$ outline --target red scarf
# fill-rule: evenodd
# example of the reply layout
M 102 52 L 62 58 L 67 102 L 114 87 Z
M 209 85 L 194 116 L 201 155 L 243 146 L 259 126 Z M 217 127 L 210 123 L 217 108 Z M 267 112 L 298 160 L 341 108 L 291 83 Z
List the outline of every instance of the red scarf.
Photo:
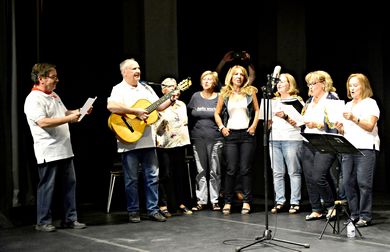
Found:
M 46 94 L 50 95 L 55 98 L 57 98 L 57 96 L 53 94 L 53 91 L 45 91 L 38 88 L 38 85 L 34 85 L 32 89 L 32 91 L 34 90 L 44 92 Z

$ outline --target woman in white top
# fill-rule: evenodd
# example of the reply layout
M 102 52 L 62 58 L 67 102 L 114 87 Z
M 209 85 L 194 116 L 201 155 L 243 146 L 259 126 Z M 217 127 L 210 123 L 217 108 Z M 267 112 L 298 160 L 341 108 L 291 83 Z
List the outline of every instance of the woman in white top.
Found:
M 239 172 L 241 179 L 243 194 L 243 204 L 241 213 L 246 214 L 250 213 L 251 190 L 251 177 L 252 165 L 256 143 L 255 133 L 258 121 L 259 106 L 256 94 L 258 89 L 250 85 L 248 74 L 244 67 L 237 65 L 230 68 L 225 79 L 225 85 L 221 90 L 216 109 L 214 114 L 215 120 L 225 140 L 224 151 L 226 162 L 225 187 L 224 198 L 225 196 L 225 204 L 223 210 L 223 214 L 227 215 L 231 212 L 232 197 L 237 174 Z
M 159 120 L 156 124 L 157 142 L 156 144 L 159 163 L 159 206 L 161 211 L 166 218 L 171 216 L 170 210 L 175 212 L 178 210 L 186 215 L 191 215 L 192 211 L 185 206 L 190 203 L 190 199 L 185 181 L 188 176 L 186 169 L 185 153 L 186 149 L 190 144 L 190 139 L 188 125 L 187 106 L 182 100 L 176 100 L 172 105 L 160 112 L 160 116 Z M 173 78 L 165 78 L 161 84 L 163 96 L 177 89 L 177 81 Z
M 346 112 L 343 113 L 345 120 L 335 125 L 343 135 L 344 133 L 345 138 L 353 144 L 364 155 L 356 154 L 342 154 L 342 160 L 343 182 L 352 218 L 358 227 L 369 226 L 372 222 L 372 192 L 374 172 L 375 167 L 379 150 L 380 140 L 378 134 L 377 122 L 379 118 L 380 112 L 379 108 L 375 100 L 371 98 L 373 94 L 368 78 L 364 75 L 360 73 L 354 73 L 349 76 L 346 85 L 348 98 L 353 99 L 346 104 Z
M 308 142 L 305 139 L 302 150 L 302 166 L 310 202 L 312 209 L 312 213 L 306 216 L 307 221 L 317 220 L 325 217 L 330 218 L 334 218 L 337 212 L 332 210 L 334 205 L 334 186 L 330 176 L 330 169 L 337 158 L 337 155 L 332 153 L 322 153 L 318 151 Z M 321 134 L 328 133 L 337 133 L 337 129 L 331 128 L 328 122 L 326 107 L 327 99 L 338 100 L 338 96 L 335 92 L 332 79 L 328 73 L 324 71 L 315 71 L 307 74 L 305 79 L 309 88 L 309 93 L 311 96 L 308 100 L 302 112 L 306 126 L 304 132 Z M 326 215 L 323 214 L 323 208 L 328 211 Z
M 297 95 L 299 91 L 294 77 L 287 73 L 280 74 L 280 80 L 277 85 L 277 91 L 272 101 L 280 103 L 281 109 L 273 114 L 272 119 L 272 125 L 270 137 L 270 151 L 271 165 L 273 172 L 273 177 L 275 196 L 275 206 L 271 211 L 273 214 L 284 209 L 286 201 L 285 190 L 285 175 L 287 170 L 289 176 L 291 192 L 290 199 L 290 207 L 289 212 L 293 214 L 298 212 L 301 198 L 301 175 L 302 171 L 300 158 L 302 143 L 301 128 L 289 118 L 288 112 L 283 111 L 283 104 L 287 105 L 291 105 L 300 113 L 304 105 L 302 98 Z

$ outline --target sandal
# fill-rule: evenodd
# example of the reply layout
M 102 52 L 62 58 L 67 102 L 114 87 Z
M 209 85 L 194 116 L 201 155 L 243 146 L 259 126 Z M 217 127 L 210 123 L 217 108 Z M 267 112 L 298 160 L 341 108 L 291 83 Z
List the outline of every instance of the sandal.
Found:
M 180 210 L 182 211 L 184 215 L 191 215 L 194 213 L 192 211 L 185 206 L 180 206 Z
M 241 211 L 241 214 L 246 215 L 244 214 L 249 214 L 250 212 L 250 205 L 248 203 L 244 203 Z
M 277 204 L 271 209 L 271 213 L 274 214 L 279 213 L 277 212 L 283 211 L 281 210 L 285 207 L 284 206 L 283 204 Z
M 313 212 L 309 215 L 306 215 L 305 220 L 307 221 L 311 221 L 323 219 L 325 216 L 321 213 L 317 212 Z
M 295 214 L 299 212 L 300 208 L 300 206 L 295 204 L 293 204 L 290 206 L 289 213 L 291 214 Z
M 164 217 L 168 218 L 172 216 L 172 215 L 168 210 L 167 208 L 160 208 L 160 211 Z
M 225 204 L 225 205 L 222 211 L 224 215 L 229 215 L 231 212 L 231 204 Z
M 221 209 L 219 205 L 217 204 L 219 203 L 215 203 L 213 204 L 212 205 L 212 210 L 215 211 L 220 211 Z
M 192 207 L 192 211 L 200 211 L 204 209 L 204 205 L 200 204 L 195 205 L 197 206 Z

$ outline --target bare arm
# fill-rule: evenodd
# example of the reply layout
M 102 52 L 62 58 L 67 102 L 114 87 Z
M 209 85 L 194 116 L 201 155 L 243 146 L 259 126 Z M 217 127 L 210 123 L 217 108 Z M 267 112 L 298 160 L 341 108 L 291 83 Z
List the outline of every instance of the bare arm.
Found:
M 227 62 L 231 62 L 233 60 L 233 56 L 232 55 L 233 51 L 230 51 L 226 53 L 221 60 L 217 66 L 215 71 L 219 74 L 221 73 L 222 69 Z
M 134 108 L 125 106 L 124 104 L 112 101 L 108 101 L 107 105 L 107 109 L 112 113 L 121 114 L 131 114 L 136 116 L 141 119 L 146 119 L 147 117 L 147 112 L 145 109 L 141 108 Z
M 255 71 L 253 64 L 249 64 L 248 69 L 249 75 L 248 80 L 249 78 L 249 83 L 252 84 L 253 84 L 254 81 L 256 76 Z
M 248 133 L 254 135 L 252 134 L 256 134 L 255 133 L 257 126 L 259 119 L 258 121 L 259 115 L 259 105 L 256 93 L 254 91 L 252 95 L 253 103 L 253 108 L 255 112 L 255 114 L 254 119 L 252 123 L 248 129 Z
M 369 132 L 372 132 L 378 120 L 379 119 L 375 116 L 370 116 L 369 118 L 365 119 L 361 119 L 349 112 L 345 112 L 343 115 L 345 119 L 353 121 L 356 124 L 363 129 Z
M 224 126 L 222 120 L 221 115 L 220 115 L 222 111 L 223 105 L 223 97 L 221 96 L 219 96 L 218 101 L 216 107 L 216 109 L 214 113 L 214 118 L 216 123 L 219 128 L 222 128 L 220 127 Z

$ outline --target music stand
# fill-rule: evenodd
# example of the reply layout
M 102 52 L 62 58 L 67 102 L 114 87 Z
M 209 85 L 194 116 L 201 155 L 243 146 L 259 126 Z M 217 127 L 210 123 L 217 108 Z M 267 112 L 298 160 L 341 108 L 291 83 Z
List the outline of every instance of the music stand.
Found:
M 308 140 L 313 147 L 317 150 L 322 153 L 332 153 L 338 155 L 343 154 L 347 154 L 364 155 L 361 151 L 356 148 L 343 136 L 339 134 L 327 133 L 328 134 L 306 133 L 301 133 L 302 136 Z M 330 225 L 333 229 L 333 233 L 340 234 L 346 227 L 349 222 L 352 222 L 354 226 L 360 237 L 362 237 L 362 234 L 356 226 L 353 220 L 346 209 L 347 201 L 343 200 L 336 200 L 331 210 L 331 214 L 336 210 L 336 218 L 333 224 L 331 222 L 333 218 L 328 218 L 324 227 L 319 237 L 321 239 L 325 231 L 327 226 Z M 339 206 L 345 212 L 348 218 L 347 224 L 340 230 L 340 226 L 339 221 L 340 221 L 339 214 Z M 339 177 L 337 174 L 337 185 L 338 183 Z

